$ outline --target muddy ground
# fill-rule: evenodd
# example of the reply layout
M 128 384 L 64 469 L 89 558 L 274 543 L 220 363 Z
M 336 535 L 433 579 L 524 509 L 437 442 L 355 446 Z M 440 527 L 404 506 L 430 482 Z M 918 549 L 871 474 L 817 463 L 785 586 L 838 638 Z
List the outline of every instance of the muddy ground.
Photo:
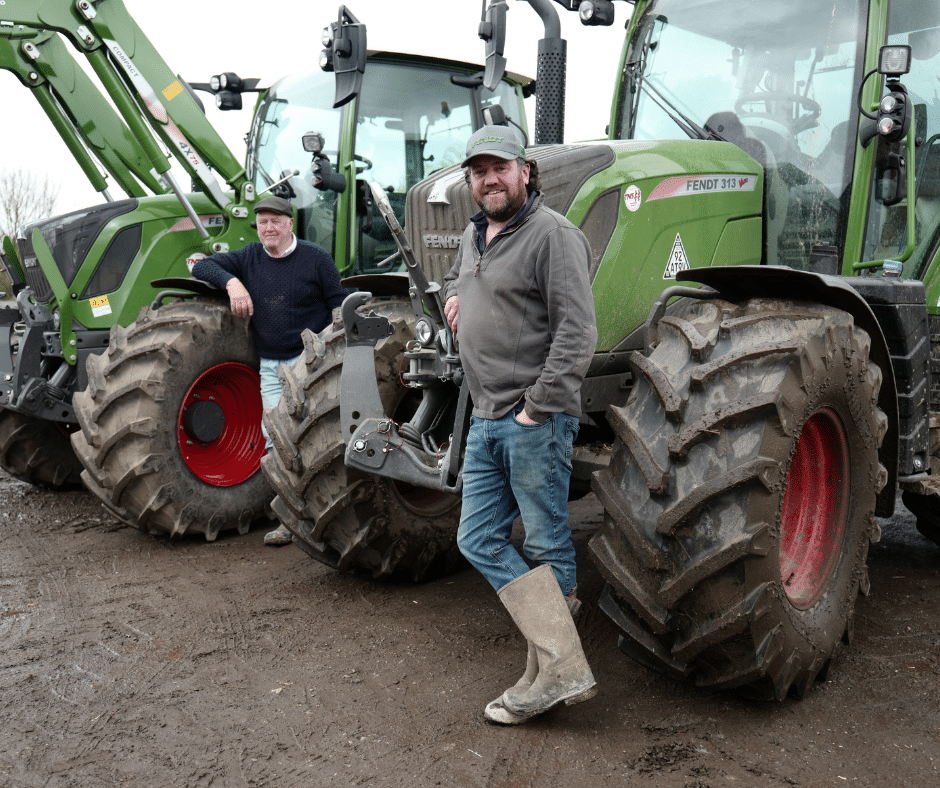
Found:
M 423 585 L 391 585 L 336 572 L 313 561 L 295 545 L 277 549 L 262 546 L 263 531 L 205 541 L 157 539 L 117 523 L 87 492 L 50 493 L 0 474 L 0 786 L 14 787 L 101 786 L 404 786 L 556 787 L 635 786 L 694 788 L 725 786 L 931 786 L 940 784 L 940 548 L 920 537 L 906 512 L 884 524 L 884 538 L 870 553 L 872 596 L 859 601 L 854 644 L 803 702 L 755 703 L 679 685 L 634 663 L 617 650 L 614 628 L 595 605 L 603 583 L 587 556 L 586 541 L 602 516 L 594 496 L 572 505 L 586 612 L 578 625 L 602 692 L 591 702 L 550 713 L 520 728 L 497 728 L 482 721 L 481 708 L 521 674 L 526 648 L 494 594 L 472 569 Z

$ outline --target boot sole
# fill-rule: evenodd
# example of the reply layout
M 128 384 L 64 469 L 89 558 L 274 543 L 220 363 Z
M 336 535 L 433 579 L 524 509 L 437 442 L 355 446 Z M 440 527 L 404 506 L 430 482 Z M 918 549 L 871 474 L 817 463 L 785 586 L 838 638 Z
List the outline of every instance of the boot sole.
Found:
M 577 704 L 588 700 L 592 698 L 597 694 L 598 690 L 596 682 L 588 688 L 580 691 L 575 691 L 575 694 L 568 697 L 559 698 L 550 705 L 544 708 L 535 710 L 527 709 L 516 710 L 509 704 L 503 703 L 504 708 L 513 714 L 519 716 L 534 716 L 558 707 L 563 704 L 568 706 Z
M 595 685 L 580 694 L 568 699 L 564 700 L 564 704 L 567 706 L 575 705 L 582 702 L 589 700 L 596 696 L 598 692 L 598 687 Z

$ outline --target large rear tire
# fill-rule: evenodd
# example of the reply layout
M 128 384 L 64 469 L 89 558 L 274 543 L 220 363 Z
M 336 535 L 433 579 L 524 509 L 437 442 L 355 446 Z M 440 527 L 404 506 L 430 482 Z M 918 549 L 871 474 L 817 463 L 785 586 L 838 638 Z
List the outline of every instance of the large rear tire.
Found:
M 81 487 L 81 465 L 71 446 L 69 425 L 62 424 L 32 417 L 4 408 L 0 408 L 0 467 L 13 477 L 25 482 L 54 489 L 73 489 Z
M 210 542 L 223 530 L 234 529 L 246 534 L 254 520 L 264 517 L 273 494 L 259 467 L 265 444 L 261 431 L 261 404 L 258 357 L 247 320 L 234 316 L 227 305 L 212 301 L 174 301 L 155 310 L 145 307 L 130 327 L 114 326 L 106 352 L 88 358 L 88 388 L 74 395 L 74 407 L 82 429 L 72 437 L 74 449 L 85 467 L 82 477 L 87 487 L 121 520 L 145 532 L 164 532 L 174 536 L 201 531 Z
M 261 464 L 277 496 L 271 506 L 282 523 L 292 532 L 299 546 L 316 559 L 338 570 L 360 569 L 379 579 L 401 574 L 417 581 L 452 570 L 461 561 L 455 541 L 460 512 L 459 497 L 357 472 L 344 466 L 345 444 L 340 422 L 340 382 L 345 350 L 345 332 L 328 328 L 319 334 L 304 332 L 304 355 L 292 368 L 281 368 L 283 392 L 278 408 L 265 413 L 265 423 L 276 447 Z M 377 379 L 385 412 L 396 419 L 409 412 L 418 393 L 403 386 L 398 379 L 403 350 L 411 335 L 412 310 L 407 300 L 373 301 L 361 309 L 384 315 L 391 321 L 395 333 L 378 342 L 375 350 Z
M 601 605 L 622 631 L 621 648 L 645 665 L 711 689 L 737 688 L 754 697 L 802 696 L 813 680 L 825 674 L 841 644 L 850 642 L 856 594 L 868 592 L 867 551 L 881 533 L 874 515 L 876 492 L 886 484 L 887 473 L 878 460 L 878 450 L 887 428 L 887 418 L 877 405 L 882 373 L 869 359 L 870 340 L 847 313 L 808 303 L 756 299 L 739 306 L 720 301 L 693 302 L 660 322 L 661 340 L 648 356 L 634 354 L 635 385 L 625 408 L 610 407 L 608 414 L 618 436 L 609 468 L 596 474 L 593 487 L 606 509 L 604 528 L 592 538 L 590 549 L 608 583 Z

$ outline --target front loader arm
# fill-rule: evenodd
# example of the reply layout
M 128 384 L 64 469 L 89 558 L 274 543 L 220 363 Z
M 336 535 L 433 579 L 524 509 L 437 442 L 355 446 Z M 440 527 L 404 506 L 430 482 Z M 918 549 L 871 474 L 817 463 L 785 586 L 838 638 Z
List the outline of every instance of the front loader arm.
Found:
M 173 73 L 130 15 L 121 0 L 10 0 L 0 8 L 0 28 L 20 25 L 59 32 L 84 54 L 155 172 L 170 186 L 204 239 L 209 252 L 226 250 L 228 233 L 239 234 L 227 221 L 233 218 L 245 220 L 255 195 L 244 169 L 206 118 L 187 86 Z M 170 163 L 158 140 L 163 142 L 188 173 L 201 184 L 202 191 L 221 209 L 226 220 L 226 229 L 212 238 L 170 172 Z M 213 170 L 223 177 L 235 195 L 235 201 L 217 180 Z
M 168 189 L 158 181 L 142 148 L 137 143 L 130 131 L 84 71 L 80 68 L 59 36 L 52 32 L 20 27 L 12 30 L 0 27 L 0 68 L 10 71 L 31 91 L 96 191 L 107 195 L 107 185 L 91 154 L 129 197 L 142 197 L 149 193 L 165 193 Z
M 191 94 L 168 66 L 131 16 L 121 0 L 101 0 L 94 4 L 85 0 L 78 0 L 74 6 L 98 39 L 86 42 L 96 49 L 86 52 L 99 76 L 103 58 L 91 58 L 93 53 L 107 51 L 109 57 L 106 62 L 109 71 L 119 76 L 131 89 L 138 103 L 146 109 L 146 119 L 179 161 L 191 175 L 200 181 L 206 192 L 222 208 L 229 200 L 211 172 L 210 167 L 222 176 L 232 189 L 239 192 L 248 180 L 244 168 L 232 153 L 207 118 Z

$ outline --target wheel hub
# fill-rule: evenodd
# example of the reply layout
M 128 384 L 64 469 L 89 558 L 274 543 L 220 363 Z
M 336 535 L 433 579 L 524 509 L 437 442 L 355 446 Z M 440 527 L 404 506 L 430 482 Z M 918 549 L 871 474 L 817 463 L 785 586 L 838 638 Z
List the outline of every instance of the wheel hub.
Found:
M 260 392 L 260 379 L 257 371 L 243 363 L 227 362 L 210 368 L 198 376 L 184 397 L 179 413 L 177 432 L 181 455 L 189 470 L 204 483 L 219 487 L 233 486 L 242 483 L 260 470 L 260 461 L 265 452 L 265 442 L 261 429 L 262 406 Z
M 849 447 L 844 429 L 837 414 L 829 408 L 823 408 L 812 415 L 803 426 L 789 469 L 781 521 L 779 560 L 783 588 L 790 602 L 797 608 L 805 609 L 811 606 L 823 591 L 840 557 L 846 530 L 849 505 L 850 476 L 848 458 Z
M 181 423 L 184 432 L 189 439 L 205 443 L 209 443 L 219 438 L 223 433 L 225 426 L 225 416 L 223 410 L 214 400 L 210 401 L 197 400 L 188 407 L 184 406 Z

